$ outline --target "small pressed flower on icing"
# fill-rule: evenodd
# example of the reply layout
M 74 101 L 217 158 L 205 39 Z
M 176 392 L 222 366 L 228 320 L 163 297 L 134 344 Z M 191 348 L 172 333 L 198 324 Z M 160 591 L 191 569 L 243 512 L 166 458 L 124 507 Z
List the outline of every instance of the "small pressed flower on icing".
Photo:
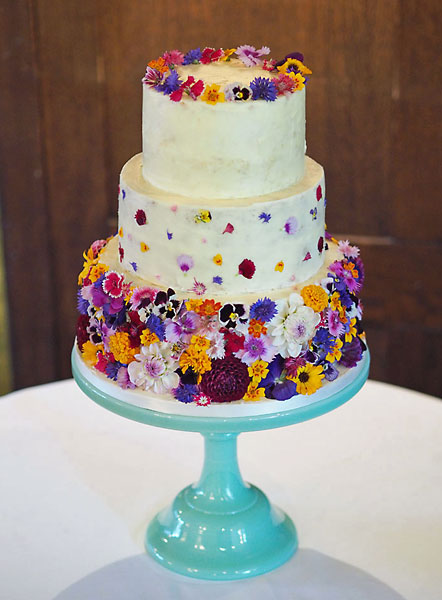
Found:
M 204 295 L 207 290 L 207 289 L 206 285 L 202 282 L 199 281 L 194 278 L 194 284 L 190 290 L 192 292 L 199 296 Z
M 278 272 L 278 271 L 281 272 L 284 270 L 284 263 L 283 261 L 279 261 L 275 266 L 275 268 L 274 270 Z
M 225 97 L 223 92 L 220 92 L 220 85 L 216 84 L 206 85 L 206 86 L 202 95 L 200 96 L 202 100 L 209 104 L 215 105 L 219 102 L 225 102 Z
M 259 218 L 263 223 L 267 223 L 269 222 L 271 218 L 271 214 L 269 213 L 262 212 L 259 216 Z
M 255 265 L 252 260 L 247 259 L 245 259 L 239 264 L 238 269 L 238 273 L 247 279 L 251 279 L 255 273 L 256 269 Z
M 121 227 L 120 226 L 119 231 L 118 233 L 119 237 L 123 237 L 123 228 Z
M 222 285 L 223 281 L 222 277 L 220 276 L 215 276 L 212 278 L 212 282 L 217 285 Z
M 141 242 L 140 245 L 141 252 L 146 252 L 150 250 L 150 248 L 145 242 Z
M 178 255 L 177 261 L 178 265 L 180 268 L 182 272 L 188 272 L 194 265 L 194 261 L 192 257 L 188 255 L 183 254 L 179 256 Z
M 225 233 L 229 233 L 229 234 L 233 233 L 234 229 L 234 227 L 231 223 L 227 223 L 227 224 L 223 232 L 223 234 Z
M 201 210 L 194 218 L 195 223 L 209 223 L 212 219 L 212 217 L 210 211 L 206 210 Z
M 316 198 L 318 202 L 322 199 L 322 189 L 321 185 L 318 185 L 316 189 Z
M 134 219 L 135 217 L 135 220 L 139 226 L 145 225 L 147 223 L 147 219 L 145 211 L 141 209 L 138 209 L 135 214 Z
M 317 247 L 319 252 L 322 253 L 322 252 L 324 248 L 324 238 L 321 236 L 318 240 L 318 242 Z
M 167 237 L 169 241 L 172 240 L 173 236 L 173 233 L 172 233 L 167 230 L 166 231 Z
M 304 287 L 301 291 L 301 295 L 304 301 L 305 305 L 311 307 L 314 311 L 318 313 L 328 306 L 328 295 L 324 289 L 320 286 L 316 285 L 309 285 Z
M 303 260 L 303 262 L 305 262 L 311 259 L 312 257 L 311 258 L 311 253 L 309 252 L 307 252 Z
M 220 254 L 218 254 L 213 257 L 213 261 L 216 265 L 221 266 L 223 262 L 222 255 Z
M 288 218 L 284 225 L 284 230 L 288 235 L 292 235 L 296 234 L 299 228 L 298 219 L 297 221 L 296 217 L 293 216 Z
M 310 214 L 312 215 L 312 220 L 316 220 L 317 218 L 317 207 L 314 207 L 314 208 L 310 210 Z

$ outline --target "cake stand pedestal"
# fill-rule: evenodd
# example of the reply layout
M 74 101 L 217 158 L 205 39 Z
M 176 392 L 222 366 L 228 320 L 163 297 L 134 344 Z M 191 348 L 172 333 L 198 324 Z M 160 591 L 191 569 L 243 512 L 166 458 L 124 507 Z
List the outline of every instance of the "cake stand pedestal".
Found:
M 357 393 L 368 377 L 370 359 L 367 351 L 359 364 L 326 386 L 327 392 L 305 398 L 301 406 L 284 410 L 284 401 L 272 412 L 229 417 L 215 416 L 204 416 L 205 407 L 201 407 L 201 416 L 191 416 L 181 413 L 173 414 L 147 408 L 114 396 L 105 385 L 100 387 L 101 379 L 91 370 L 85 368 L 75 347 L 72 354 L 72 371 L 77 384 L 91 399 L 107 409 L 132 420 L 170 429 L 200 432 L 205 438 L 205 455 L 202 473 L 198 483 L 188 486 L 178 494 L 170 506 L 159 513 L 148 526 L 145 539 L 146 551 L 157 561 L 172 571 L 195 578 L 217 580 L 232 580 L 254 576 L 272 570 L 287 561 L 296 550 L 298 543 L 295 525 L 285 513 L 271 505 L 265 494 L 254 486 L 244 482 L 240 473 L 237 460 L 237 438 L 239 433 L 269 429 L 298 423 L 321 415 L 343 404 Z

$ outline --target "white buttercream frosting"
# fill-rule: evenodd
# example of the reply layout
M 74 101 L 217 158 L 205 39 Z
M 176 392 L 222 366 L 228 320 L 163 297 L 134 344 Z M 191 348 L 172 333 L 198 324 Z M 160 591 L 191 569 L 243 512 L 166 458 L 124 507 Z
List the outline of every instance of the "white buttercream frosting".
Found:
M 285 96 L 280 96 L 274 101 L 225 102 L 214 105 L 207 104 L 201 98 L 195 101 L 185 96 L 181 102 L 171 101 L 169 97 L 144 84 L 143 89 L 143 177 L 153 185 L 166 191 L 192 197 L 197 196 L 211 198 L 238 198 L 256 196 L 289 187 L 302 179 L 304 172 L 305 134 L 305 88 Z M 216 83 L 222 87 L 226 84 L 236 82 L 247 85 L 256 77 L 272 78 L 272 74 L 258 67 L 246 67 L 240 60 L 234 61 L 182 66 L 177 69 L 182 79 L 186 79 L 188 75 L 203 79 L 206 84 Z
M 173 288 L 178 291 L 190 291 L 198 281 L 209 294 L 235 294 L 284 288 L 306 280 L 319 270 L 323 262 L 323 243 L 325 223 L 325 202 L 324 173 L 322 167 L 307 157 L 305 175 L 300 182 L 284 190 L 252 198 L 224 200 L 180 196 L 164 192 L 146 182 L 141 175 L 141 155 L 132 158 L 123 168 L 120 183 L 119 212 L 119 229 L 122 266 L 127 270 L 159 285 Z

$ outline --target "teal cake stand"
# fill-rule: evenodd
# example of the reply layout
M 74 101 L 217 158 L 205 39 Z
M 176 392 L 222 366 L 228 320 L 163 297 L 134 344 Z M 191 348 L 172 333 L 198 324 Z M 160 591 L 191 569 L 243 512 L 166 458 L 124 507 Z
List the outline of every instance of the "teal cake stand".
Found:
M 279 509 L 271 505 L 265 494 L 254 486 L 244 482 L 241 476 L 237 459 L 237 438 L 239 433 L 270 429 L 298 423 L 319 416 L 336 408 L 352 398 L 364 384 L 368 376 L 370 360 L 368 350 L 359 364 L 326 386 L 327 394 L 309 396 L 305 405 L 284 411 L 284 401 L 277 412 L 238 417 L 194 416 L 167 413 L 142 407 L 113 396 L 107 387 L 105 392 L 100 387 L 100 378 L 92 370 L 86 369 L 75 347 L 72 354 L 72 371 L 77 384 L 91 399 L 105 408 L 121 416 L 143 423 L 170 429 L 198 432 L 205 437 L 205 457 L 201 476 L 198 482 L 187 487 L 178 494 L 170 506 L 159 513 L 148 526 L 145 538 L 145 549 L 154 559 L 172 571 L 195 578 L 215 580 L 231 580 L 250 577 L 267 572 L 283 564 L 294 554 L 298 545 L 296 529 L 291 519 Z

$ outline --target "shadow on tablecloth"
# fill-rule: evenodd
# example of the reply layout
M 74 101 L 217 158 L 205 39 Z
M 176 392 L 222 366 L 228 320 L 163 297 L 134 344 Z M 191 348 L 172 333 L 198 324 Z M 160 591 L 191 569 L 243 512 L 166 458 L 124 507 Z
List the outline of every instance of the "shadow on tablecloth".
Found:
M 281 567 L 269 573 L 253 578 L 232 582 L 211 582 L 189 578 L 175 574 L 163 568 L 145 554 L 133 556 L 108 565 L 88 575 L 57 595 L 53 600 L 142 600 L 151 599 L 193 600 L 207 596 L 212 600 L 243 600 L 247 598 L 271 600 L 404 600 L 404 598 L 383 583 L 367 573 L 357 568 L 310 549 L 299 549 L 293 558 Z

